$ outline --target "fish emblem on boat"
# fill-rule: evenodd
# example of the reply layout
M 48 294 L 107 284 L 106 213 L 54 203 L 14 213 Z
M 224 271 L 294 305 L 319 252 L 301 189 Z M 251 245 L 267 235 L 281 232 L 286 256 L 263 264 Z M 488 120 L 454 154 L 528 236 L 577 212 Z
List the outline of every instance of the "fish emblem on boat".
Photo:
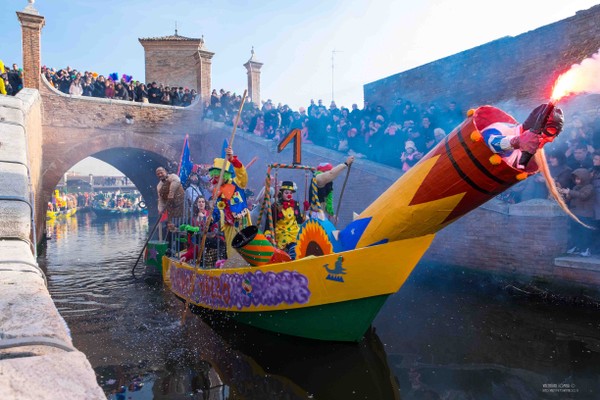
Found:
M 341 276 L 346 274 L 346 270 L 342 265 L 343 261 L 343 257 L 339 256 L 335 263 L 335 267 L 332 269 L 328 268 L 329 264 L 326 264 L 323 266 L 328 273 L 326 279 L 338 282 L 344 282 L 343 276 Z

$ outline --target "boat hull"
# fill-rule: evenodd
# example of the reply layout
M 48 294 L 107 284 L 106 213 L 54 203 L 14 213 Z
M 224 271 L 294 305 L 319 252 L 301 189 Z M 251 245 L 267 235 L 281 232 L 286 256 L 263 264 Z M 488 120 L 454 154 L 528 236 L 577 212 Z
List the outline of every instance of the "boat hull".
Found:
M 229 317 L 241 323 L 274 332 L 313 339 L 333 341 L 345 341 L 356 342 L 360 341 L 390 294 L 383 295 L 309 307 L 289 310 L 253 313 L 230 313 Z
M 259 328 L 290 335 L 329 341 L 359 341 L 363 336 L 389 295 L 398 291 L 432 242 L 434 234 L 385 244 L 317 257 L 309 257 L 289 262 L 252 267 L 220 269 L 196 269 L 192 266 L 168 257 L 163 257 L 163 278 L 165 283 L 175 295 L 182 299 L 189 299 L 190 304 Z

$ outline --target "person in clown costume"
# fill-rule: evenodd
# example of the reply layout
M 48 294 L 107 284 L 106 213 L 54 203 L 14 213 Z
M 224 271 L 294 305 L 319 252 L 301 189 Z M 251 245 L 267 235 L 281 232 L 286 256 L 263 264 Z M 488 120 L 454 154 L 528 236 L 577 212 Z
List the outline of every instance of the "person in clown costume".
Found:
M 316 193 L 314 193 L 314 188 L 311 188 L 311 201 L 316 196 L 320 204 L 320 209 L 311 208 L 310 217 L 317 219 L 325 220 L 326 216 L 333 217 L 335 216 L 335 212 L 333 204 L 333 181 L 354 162 L 354 156 L 348 156 L 344 163 L 339 164 L 334 167 L 329 163 L 323 163 L 319 164 L 315 173 L 316 189 Z
M 300 224 L 304 222 L 304 217 L 301 212 L 297 201 L 292 198 L 297 189 L 296 183 L 289 181 L 283 181 L 281 186 L 277 195 L 277 200 L 272 207 L 272 212 L 275 225 L 275 237 L 278 248 L 287 252 L 291 259 L 296 259 L 296 254 L 295 250 Z
M 212 217 L 214 222 L 218 223 L 220 228 L 223 232 L 225 237 L 228 258 L 231 258 L 236 253 L 231 244 L 234 237 L 240 230 L 252 224 L 249 210 L 244 191 L 248 182 L 247 170 L 234 154 L 232 147 L 226 148 L 226 159 L 220 158 L 215 158 L 213 165 L 209 170 L 210 183 L 213 185 L 212 189 L 213 211 Z M 222 183 L 215 194 L 222 168 L 224 168 L 223 179 Z M 230 167 L 233 166 L 234 178 L 231 172 Z

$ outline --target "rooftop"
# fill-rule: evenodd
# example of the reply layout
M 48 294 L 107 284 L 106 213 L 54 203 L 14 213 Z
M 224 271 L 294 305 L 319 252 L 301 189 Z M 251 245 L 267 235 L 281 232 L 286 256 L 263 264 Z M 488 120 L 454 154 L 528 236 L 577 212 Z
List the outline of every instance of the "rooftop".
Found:
M 176 30 L 174 35 L 170 35 L 159 37 L 139 38 L 140 41 L 199 41 L 203 43 L 204 43 L 204 41 L 203 37 L 201 38 L 192 38 L 179 35 L 178 34 Z

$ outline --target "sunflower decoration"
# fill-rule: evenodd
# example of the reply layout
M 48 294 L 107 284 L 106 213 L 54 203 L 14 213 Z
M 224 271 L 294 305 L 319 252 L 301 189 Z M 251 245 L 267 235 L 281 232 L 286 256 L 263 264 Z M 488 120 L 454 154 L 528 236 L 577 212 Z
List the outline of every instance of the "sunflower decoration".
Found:
M 307 256 L 318 256 L 330 254 L 334 252 L 334 249 L 328 234 L 322 225 L 316 220 L 311 219 L 302 225 L 301 229 L 298 235 L 298 239 L 296 249 L 297 259 L 303 258 Z

